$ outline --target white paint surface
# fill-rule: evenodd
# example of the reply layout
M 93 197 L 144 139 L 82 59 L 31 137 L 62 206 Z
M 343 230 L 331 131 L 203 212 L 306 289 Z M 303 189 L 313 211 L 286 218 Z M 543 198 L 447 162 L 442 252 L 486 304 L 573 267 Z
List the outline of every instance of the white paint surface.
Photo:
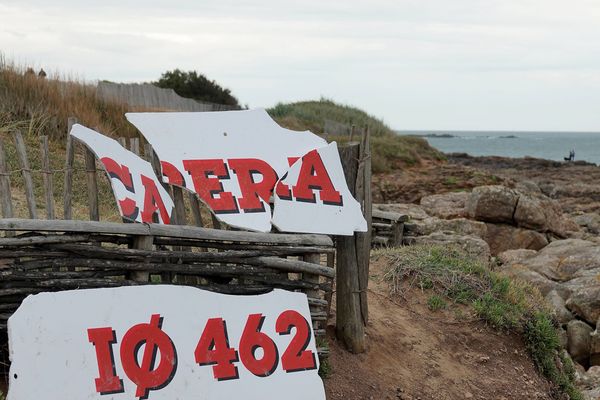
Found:
M 240 379 L 221 381 L 214 380 L 212 366 L 201 366 L 195 363 L 194 351 L 208 318 L 221 317 L 226 321 L 231 347 L 237 348 L 248 314 L 262 313 L 265 317 L 261 331 L 267 334 L 278 346 L 280 357 L 293 336 L 275 334 L 275 320 L 284 310 L 296 310 L 310 322 L 309 308 L 305 294 L 276 290 L 265 295 L 247 296 L 222 295 L 190 287 L 161 285 L 67 291 L 55 293 L 44 293 L 27 297 L 8 323 L 11 365 L 8 400 L 29 400 L 34 399 L 57 400 L 73 399 L 82 400 L 135 400 L 135 386 L 127 377 L 120 362 L 119 347 L 126 331 L 134 325 L 149 322 L 152 314 L 159 314 L 163 318 L 162 331 L 169 335 L 177 350 L 178 366 L 172 381 L 164 388 L 150 391 L 148 399 L 155 400 L 200 399 L 221 400 L 242 398 L 248 400 L 280 399 L 293 400 L 325 400 L 324 387 L 316 369 L 287 373 L 283 371 L 280 362 L 273 374 L 267 377 L 257 377 L 246 370 L 241 362 L 236 363 Z M 95 379 L 98 375 L 95 347 L 88 340 L 88 328 L 111 327 L 115 330 L 117 342 L 114 346 L 116 372 L 124 383 L 124 393 L 101 395 L 95 391 Z M 310 341 L 307 348 L 316 354 L 316 343 L 311 329 Z
M 145 187 L 142 181 L 142 176 L 152 181 L 154 186 L 157 190 L 157 195 L 164 205 L 164 215 L 156 211 L 159 223 L 168 223 L 174 207 L 174 203 L 157 178 L 150 163 L 124 148 L 116 141 L 84 126 L 75 124 L 70 133 L 73 137 L 81 141 L 96 155 L 99 160 L 108 157 L 117 163 L 128 168 L 129 174 L 122 170 L 121 179 L 111 175 L 109 169 L 111 168 L 102 161 L 101 163 L 109 175 L 111 184 L 121 215 L 125 218 L 139 222 L 152 222 L 151 210 L 153 202 L 147 200 Z M 129 208 L 138 210 L 131 213 L 124 210 L 126 204 L 131 204 L 132 199 L 136 206 Z M 128 175 L 132 178 L 130 183 L 125 183 Z
M 336 182 L 336 188 L 340 193 L 343 200 L 343 206 L 329 205 L 324 205 L 322 200 L 315 193 L 316 203 L 283 200 L 278 196 L 274 194 L 274 208 L 272 224 L 282 231 L 310 233 L 316 233 L 340 235 L 347 235 L 355 231 L 367 232 L 367 223 L 362 213 L 360 204 L 354 199 L 347 186 L 337 148 L 337 144 L 333 142 L 328 146 L 316 149 L 330 176 L 332 182 Z M 291 166 L 287 174 L 281 181 L 290 186 L 297 182 L 302 163 L 300 160 Z
M 222 193 L 235 197 L 235 205 L 224 212 L 216 211 L 216 216 L 227 224 L 244 229 L 266 232 L 271 231 L 272 217 L 267 195 L 260 199 L 260 209 L 243 208 L 240 201 L 245 196 L 240 177 L 234 166 L 235 160 L 254 159 L 265 161 L 276 174 L 271 191 L 276 181 L 284 176 L 295 159 L 300 158 L 313 150 L 327 148 L 327 141 L 308 131 L 298 132 L 280 127 L 263 109 L 238 111 L 191 113 L 127 113 L 128 120 L 135 125 L 152 145 L 160 160 L 172 164 L 181 174 L 186 188 L 197 193 L 201 188 L 195 188 L 191 170 L 185 165 L 191 161 L 219 160 L 219 166 L 225 165 L 226 174 L 219 178 Z M 281 206 L 285 211 L 277 211 L 276 226 L 282 231 L 351 235 L 356 230 L 366 231 L 366 223 L 360 212 L 356 213 L 356 202 L 348 191 L 335 145 L 333 151 L 323 150 L 327 156 L 326 169 L 337 191 L 344 193 L 345 204 L 341 207 L 317 201 L 310 203 L 293 200 Z M 217 193 L 210 195 L 199 195 L 206 202 L 214 201 L 205 197 L 212 196 L 220 199 L 223 195 Z M 298 178 L 297 174 L 288 174 L 286 181 L 292 188 L 295 183 L 290 177 Z M 260 183 L 265 174 L 254 174 L 253 179 Z M 206 176 L 214 180 L 217 174 L 207 172 Z

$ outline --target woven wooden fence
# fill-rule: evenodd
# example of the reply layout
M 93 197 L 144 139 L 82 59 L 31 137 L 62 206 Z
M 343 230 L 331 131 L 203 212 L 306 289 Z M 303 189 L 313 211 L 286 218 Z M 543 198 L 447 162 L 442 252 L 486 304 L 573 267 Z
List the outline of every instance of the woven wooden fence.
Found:
M 102 171 L 100 175 L 94 153 L 68 138 L 64 168 L 60 171 L 51 169 L 47 137 L 40 138 L 41 170 L 34 171 L 30 165 L 24 140 L 20 132 L 14 132 L 13 137 L 29 219 L 15 219 L 10 178 L 15 176 L 15 171 L 9 171 L 4 147 L 0 137 L 0 204 L 3 217 L 0 222 L 0 364 L 8 372 L 6 329 L 7 320 L 27 295 L 47 291 L 162 283 L 188 285 L 222 293 L 239 294 L 256 294 L 279 288 L 307 293 L 315 334 L 319 337 L 324 335 L 334 286 L 336 286 L 338 336 L 354 351 L 365 351 L 364 326 L 368 319 L 366 292 L 368 281 L 368 261 L 371 241 L 370 233 L 346 237 L 299 234 L 264 234 L 234 230 L 220 223 L 194 195 L 174 186 L 166 187 L 174 199 L 175 209 L 171 225 L 100 222 L 99 179 L 107 179 Z M 349 188 L 362 205 L 369 222 L 371 206 L 370 187 L 370 158 L 368 132 L 364 132 L 361 144 L 352 144 L 340 150 Z M 74 176 L 74 159 L 83 157 L 89 221 L 73 220 Z M 121 138 L 120 143 L 152 163 L 158 172 L 158 161 L 150 146 L 135 138 L 127 140 Z M 63 219 L 55 219 L 59 213 L 53 195 L 57 172 L 64 174 Z M 42 175 L 42 188 L 46 219 L 40 219 L 32 176 L 35 172 Z M 320 355 L 326 354 L 325 348 L 319 348 Z M 77 121 L 70 119 L 69 126 Z

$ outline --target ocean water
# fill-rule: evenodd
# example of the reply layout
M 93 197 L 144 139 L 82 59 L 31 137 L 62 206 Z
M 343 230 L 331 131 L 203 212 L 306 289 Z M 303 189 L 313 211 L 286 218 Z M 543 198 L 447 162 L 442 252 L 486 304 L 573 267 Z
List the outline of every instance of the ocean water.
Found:
M 523 157 L 528 156 L 561 161 L 568 156 L 571 149 L 575 150 L 575 159 L 600 164 L 600 132 L 527 132 L 489 131 L 485 132 L 463 131 L 415 131 L 409 132 L 399 131 L 398 134 L 412 134 L 424 136 L 432 146 L 445 153 L 461 152 L 476 156 L 484 156 L 493 155 L 509 157 Z M 447 135 L 451 137 L 434 137 L 430 135 Z

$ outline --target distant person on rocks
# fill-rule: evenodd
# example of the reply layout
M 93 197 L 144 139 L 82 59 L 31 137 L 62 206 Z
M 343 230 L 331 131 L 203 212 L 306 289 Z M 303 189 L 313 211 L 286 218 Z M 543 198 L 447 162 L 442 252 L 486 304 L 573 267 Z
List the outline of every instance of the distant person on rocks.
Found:
M 564 160 L 567 161 L 571 162 L 575 160 L 575 153 L 574 149 L 571 149 L 569 153 L 569 158 L 565 157 Z

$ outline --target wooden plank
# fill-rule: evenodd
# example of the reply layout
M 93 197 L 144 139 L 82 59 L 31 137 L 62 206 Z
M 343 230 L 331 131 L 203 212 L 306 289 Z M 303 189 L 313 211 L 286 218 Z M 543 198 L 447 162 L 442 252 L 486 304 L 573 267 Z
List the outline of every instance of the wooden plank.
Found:
M 195 194 L 190 192 L 191 193 L 188 193 L 194 224 L 196 226 L 200 227 L 204 226 L 201 213 L 201 204 L 198 198 Z
M 306 254 L 303 258 L 305 262 L 316 264 L 320 265 L 321 255 L 317 253 L 310 254 Z M 304 281 L 316 284 L 320 284 L 320 277 L 321 276 L 307 273 L 303 273 L 302 277 Z M 321 298 L 321 293 L 317 290 L 309 289 L 305 291 L 308 297 L 315 298 Z M 317 324 L 317 328 L 324 328 L 323 324 Z M 327 320 L 327 315 L 328 314 L 324 313 L 325 318 L 323 320 Z M 332 268 L 331 271 L 335 271 Z
M 100 217 L 99 210 L 99 200 L 96 165 L 96 155 L 85 145 L 85 164 L 87 181 L 88 199 L 89 217 L 91 221 L 99 221 Z
M 72 198 L 73 176 L 74 152 L 74 142 L 70 134 L 71 127 L 78 121 L 72 117 L 68 119 L 68 127 L 66 147 L 65 172 L 64 185 L 63 218 L 68 220 L 72 219 Z
M 361 312 L 361 299 L 359 285 L 359 269 L 356 251 L 356 242 L 354 236 L 337 236 L 336 241 L 337 256 L 336 275 L 336 335 L 351 352 L 360 353 L 364 352 L 366 348 L 363 319 Z M 358 168 L 357 161 L 359 157 L 359 147 L 356 143 L 339 148 L 340 157 L 348 186 L 351 192 L 355 190 Z
M 387 220 L 395 222 L 406 222 L 408 219 L 408 215 L 392 212 L 382 211 L 377 209 L 373 209 L 372 212 L 372 217 L 375 219 L 380 219 Z
M 11 230 L 57 232 L 75 232 L 142 235 L 162 236 L 176 238 L 239 243 L 257 243 L 278 245 L 315 246 L 332 247 L 333 243 L 330 237 L 317 234 L 278 234 L 236 231 L 230 231 L 188 226 L 177 226 L 158 224 L 127 224 L 107 222 L 64 220 L 35 220 L 11 218 L 12 219 L 0 219 L 0 230 Z
M 54 204 L 53 173 L 52 175 L 49 153 L 49 149 L 48 136 L 44 135 L 45 136 L 41 136 L 41 144 L 40 148 L 41 152 L 43 181 L 45 193 L 46 209 L 46 215 L 47 219 L 55 219 Z
M 389 244 L 391 246 L 397 247 L 402 245 L 404 234 L 404 223 L 402 222 L 398 222 L 396 223 L 395 223 L 393 228 L 392 233 Z
M 360 299 L 361 313 L 364 325 L 368 323 L 368 303 L 367 294 L 369 279 L 370 253 L 371 249 L 372 223 L 372 205 L 371 182 L 371 162 L 370 139 L 369 129 L 367 127 L 363 132 L 362 138 L 359 150 L 358 167 L 355 190 L 357 200 L 361 205 L 362 211 L 367 223 L 367 232 L 357 232 L 355 236 L 356 240 L 356 249 L 358 268 Z
M 139 138 L 130 138 L 130 151 L 139 156 L 140 154 L 140 145 Z
M 77 242 L 84 242 L 89 240 L 90 236 L 88 235 L 53 235 L 51 236 L 38 236 L 34 237 L 12 238 L 0 238 L 0 247 L 26 246 L 37 245 L 57 244 L 61 244 Z
M 135 237 L 132 246 L 133 249 L 146 250 L 153 250 L 153 236 L 147 235 Z M 143 282 L 145 283 L 150 281 L 150 271 L 134 271 L 129 276 L 131 280 L 138 282 Z
M 5 150 L 4 149 L 4 143 L 2 137 L 0 137 L 0 200 L 2 211 L 2 216 L 5 218 L 13 218 L 13 209 L 11 195 L 10 175 L 8 169 Z
M 25 191 L 28 209 L 30 218 L 37 219 L 37 209 L 34 189 L 30 166 L 26 151 L 26 147 L 21 132 L 17 130 L 14 132 L 14 136 L 17 154 L 24 181 Z
M 183 194 L 183 189 L 178 186 L 172 185 L 173 199 L 175 207 L 175 218 L 172 218 L 172 225 L 187 225 L 187 218 L 185 204 Z

